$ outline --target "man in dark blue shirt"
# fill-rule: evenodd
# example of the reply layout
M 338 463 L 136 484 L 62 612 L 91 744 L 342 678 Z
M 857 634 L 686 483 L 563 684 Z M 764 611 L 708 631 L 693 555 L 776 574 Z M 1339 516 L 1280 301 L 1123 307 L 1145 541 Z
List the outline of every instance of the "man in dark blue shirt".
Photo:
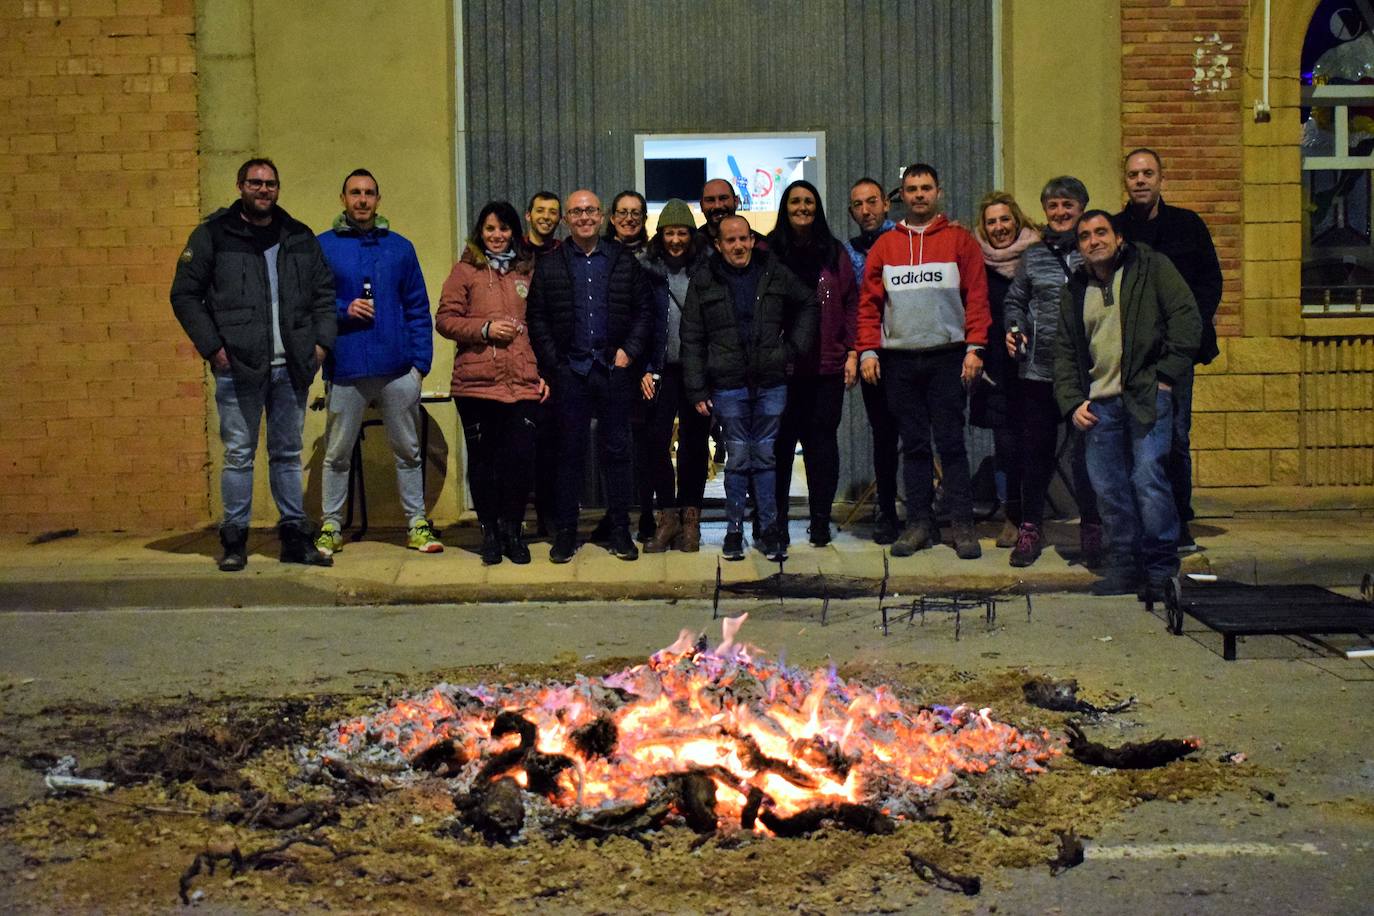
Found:
M 570 237 L 556 250 L 538 260 L 529 295 L 527 314 L 530 336 L 544 378 L 549 379 L 558 425 L 560 457 L 554 543 L 549 556 L 554 563 L 568 562 L 576 552 L 581 493 L 592 417 L 597 418 L 608 511 L 612 526 L 609 551 L 625 561 L 639 556 L 629 531 L 628 506 L 633 487 L 631 464 L 630 411 L 639 390 L 634 366 L 647 353 L 652 323 L 652 295 L 649 279 L 632 253 L 615 241 L 599 237 L 603 213 L 598 197 L 588 189 L 571 193 L 563 210 Z

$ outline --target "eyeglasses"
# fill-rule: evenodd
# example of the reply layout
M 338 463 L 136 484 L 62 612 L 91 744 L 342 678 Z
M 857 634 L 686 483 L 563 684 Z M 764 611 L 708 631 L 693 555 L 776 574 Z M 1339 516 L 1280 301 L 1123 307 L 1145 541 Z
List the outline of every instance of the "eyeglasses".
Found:
M 602 211 L 600 207 L 581 207 L 577 208 L 572 208 L 567 211 L 567 215 L 572 218 L 591 217 L 595 217 L 600 215 Z
M 618 219 L 627 220 L 643 220 L 645 215 L 643 211 L 638 209 L 622 209 L 613 210 L 613 217 Z
M 275 179 L 268 179 L 246 178 L 243 182 L 244 187 L 250 190 L 259 190 L 265 188 L 271 190 L 275 190 L 279 188 L 279 181 Z

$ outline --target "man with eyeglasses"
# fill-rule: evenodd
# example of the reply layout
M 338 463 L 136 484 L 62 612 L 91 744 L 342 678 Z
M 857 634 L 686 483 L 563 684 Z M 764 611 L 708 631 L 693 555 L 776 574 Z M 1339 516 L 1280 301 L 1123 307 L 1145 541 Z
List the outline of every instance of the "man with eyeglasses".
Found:
M 1180 524 L 1166 466 L 1173 436 L 1173 384 L 1191 368 L 1201 337 L 1201 320 L 1192 292 L 1169 258 L 1146 247 L 1125 242 L 1115 218 L 1101 209 L 1083 213 L 1076 230 L 1078 249 L 1085 263 L 1075 271 L 1061 299 L 1058 331 L 1055 342 L 1054 391 L 1059 410 L 1086 436 L 1088 470 L 1102 516 L 1106 554 L 1104 575 L 1091 589 L 1100 596 L 1139 593 L 1142 599 L 1161 600 L 1165 584 L 1180 568 L 1175 546 Z
M 314 547 L 314 533 L 304 513 L 301 458 L 303 422 L 308 388 L 335 341 L 337 329 L 332 273 L 313 232 L 278 206 L 280 183 L 277 167 L 268 159 L 254 158 L 241 165 L 236 177 L 241 199 L 211 215 L 193 231 L 179 259 L 169 297 L 175 314 L 200 356 L 208 362 L 214 376 L 224 460 L 220 479 L 224 514 L 219 533 L 224 550 L 218 566 L 225 571 L 242 570 L 246 564 L 246 539 L 251 516 L 254 464 L 261 419 L 265 411 L 271 490 L 279 513 L 280 561 L 327 566 L 333 563 Z
M 577 526 L 587 449 L 590 445 L 590 420 L 596 416 L 612 528 L 608 550 L 622 560 L 637 560 L 638 551 L 630 534 L 628 510 L 633 486 L 631 466 L 630 412 L 639 389 L 633 366 L 646 354 L 652 330 L 652 294 L 649 279 L 632 253 L 619 243 L 599 236 L 604 213 L 599 198 L 588 189 L 573 192 L 565 202 L 564 219 L 569 231 L 568 239 L 554 252 L 538 259 L 528 299 L 527 323 L 538 362 L 556 400 L 560 458 L 554 540 L 549 557 L 554 564 L 570 562 L 577 549 Z
M 873 541 L 879 544 L 891 544 L 897 539 L 900 528 L 896 508 L 896 479 L 898 467 L 898 422 L 889 409 L 882 381 L 878 379 L 874 382 L 862 381 L 860 386 L 865 410 L 872 432 L 876 497 L 874 518 Z M 865 177 L 855 182 L 850 189 L 849 214 L 860 232 L 845 243 L 845 249 L 852 262 L 856 277 L 862 278 L 869 250 L 881 235 L 896 226 L 889 216 L 890 200 L 875 178 Z

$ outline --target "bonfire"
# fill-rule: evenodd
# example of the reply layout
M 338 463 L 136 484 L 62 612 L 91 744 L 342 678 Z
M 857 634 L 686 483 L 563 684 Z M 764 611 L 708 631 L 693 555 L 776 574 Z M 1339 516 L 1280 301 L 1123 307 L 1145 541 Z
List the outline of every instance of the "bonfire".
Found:
M 523 828 L 527 808 L 556 812 L 577 835 L 596 835 L 630 823 L 656 826 L 676 818 L 700 832 L 750 830 L 762 834 L 795 835 L 829 822 L 871 832 L 890 832 L 893 820 L 916 817 L 931 798 L 953 787 L 962 777 L 999 768 L 1024 774 L 1040 773 L 1063 746 L 1046 732 L 1026 732 L 993 718 L 989 709 L 906 703 L 888 686 L 868 686 L 838 677 L 833 669 L 806 672 L 772 660 L 735 638 L 747 615 L 724 621 L 722 642 L 713 648 L 691 630 L 643 663 L 600 678 L 578 676 L 569 683 L 492 686 L 441 684 L 367 715 L 335 723 L 299 758 L 310 776 L 394 786 L 436 776 L 449 780 L 470 822 L 491 838 L 510 839 Z

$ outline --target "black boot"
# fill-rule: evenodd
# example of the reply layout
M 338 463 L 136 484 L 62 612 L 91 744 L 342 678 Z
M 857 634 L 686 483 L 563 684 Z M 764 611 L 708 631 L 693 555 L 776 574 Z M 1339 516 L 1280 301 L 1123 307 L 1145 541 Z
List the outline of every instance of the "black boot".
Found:
M 502 524 L 501 529 L 502 546 L 504 555 L 514 563 L 520 565 L 528 564 L 531 560 L 531 555 L 523 537 L 522 523 L 518 521 L 509 521 Z
M 247 529 L 235 526 L 224 526 L 219 529 L 219 535 L 224 551 L 222 556 L 218 563 L 218 568 L 222 571 L 230 572 L 244 569 L 247 561 L 246 550 Z
M 279 560 L 284 563 L 294 563 L 318 566 L 333 566 L 332 558 L 324 555 L 315 547 L 313 532 L 294 523 L 283 523 L 278 526 L 280 545 Z
M 479 553 L 483 565 L 496 565 L 502 561 L 503 553 L 503 547 L 499 529 L 495 523 L 485 523 L 481 525 L 482 541 Z

